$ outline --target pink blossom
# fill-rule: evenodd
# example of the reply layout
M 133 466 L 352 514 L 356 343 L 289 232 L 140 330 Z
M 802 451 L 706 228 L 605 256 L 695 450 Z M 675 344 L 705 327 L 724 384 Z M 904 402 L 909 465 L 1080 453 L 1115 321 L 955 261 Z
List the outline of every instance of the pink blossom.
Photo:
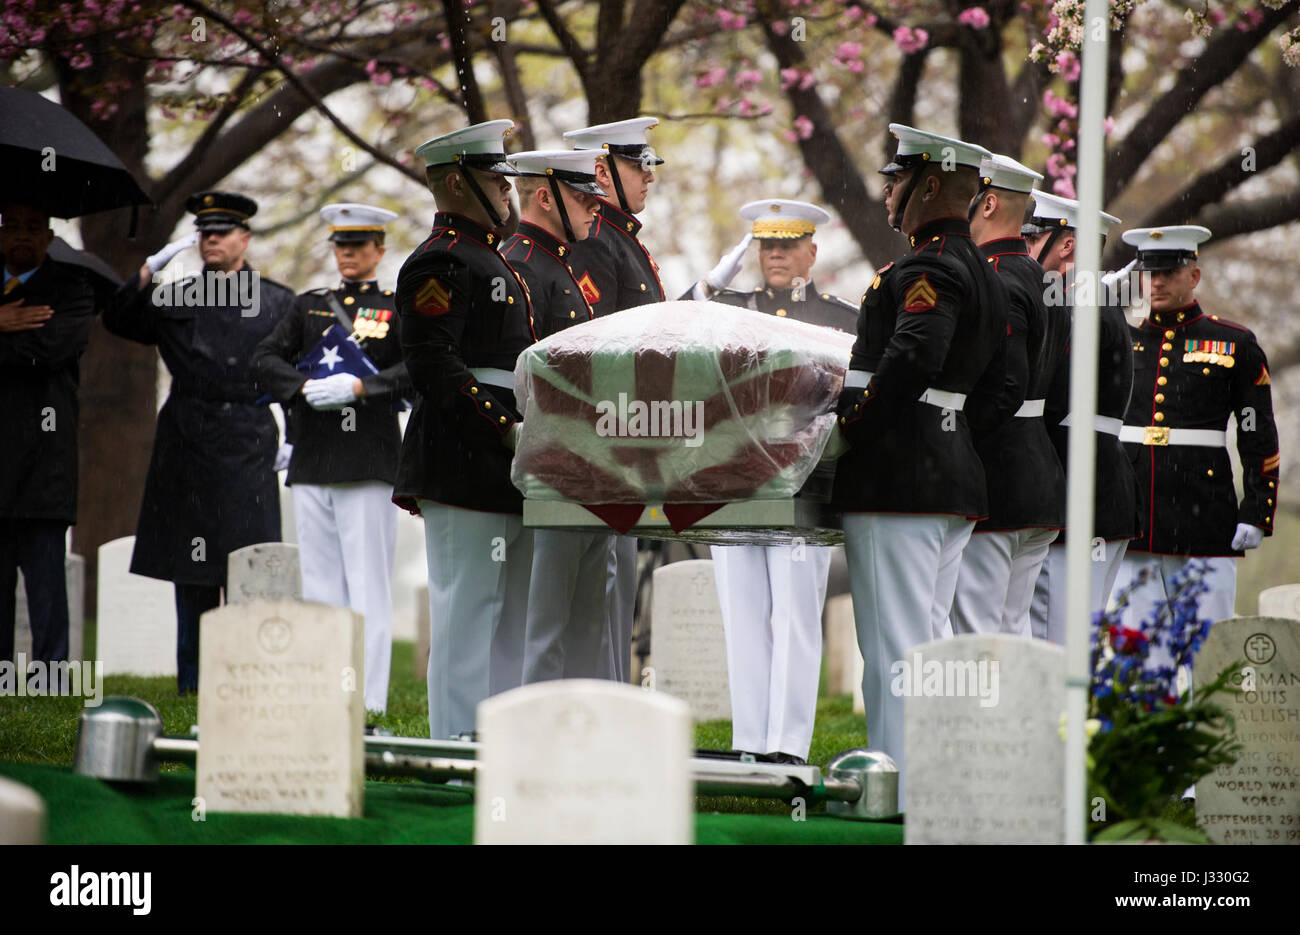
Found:
M 1107 116 L 1104 121 L 1103 127 L 1105 135 L 1109 136 L 1113 133 L 1115 122 L 1113 117 Z
M 1058 147 L 1060 143 L 1060 138 L 1054 134 L 1045 132 L 1041 138 L 1042 143 L 1050 149 L 1054 149 Z
M 1257 27 L 1263 20 L 1263 14 L 1259 9 L 1253 8 L 1249 8 L 1242 11 L 1241 18 L 1237 23 L 1237 28 L 1242 31 L 1248 31 Z
M 764 74 L 759 70 L 750 68 L 746 69 L 743 68 L 737 72 L 735 79 L 735 83 L 738 88 L 743 91 L 752 89 L 758 86 L 761 82 Z
M 914 29 L 906 26 L 900 26 L 893 31 L 893 39 L 897 47 L 905 54 L 911 54 L 926 48 L 929 36 L 926 30 L 919 28 Z
M 962 11 L 958 16 L 958 21 L 963 24 L 977 30 L 981 30 L 987 28 L 990 22 L 990 18 L 987 12 L 981 7 L 972 7 Z
M 1222 9 L 1215 7 L 1209 9 L 1208 16 L 1212 23 L 1216 25 L 1220 24 L 1225 18 L 1226 14 Z
M 720 25 L 725 30 L 739 30 L 744 29 L 747 24 L 747 18 L 742 14 L 734 14 L 725 9 L 719 9 L 716 14 Z
M 92 59 L 89 53 L 83 51 L 79 51 L 69 59 L 69 63 L 70 67 L 76 70 L 83 70 L 90 67 L 92 63 Z
M 850 7 L 843 14 L 842 20 L 846 25 L 857 21 L 863 18 L 863 11 L 858 7 Z
M 791 67 L 780 69 L 780 86 L 782 90 L 786 90 L 800 81 L 802 73 L 799 68 Z
M 1069 151 L 1075 148 L 1076 142 L 1074 138 L 1068 138 L 1063 141 L 1061 149 L 1064 151 Z
M 801 114 L 795 117 L 793 124 L 798 139 L 805 140 L 811 137 L 814 128 L 811 120 L 806 116 Z
M 748 98 L 743 98 L 738 107 L 738 113 L 742 116 L 751 116 L 756 112 L 756 108 L 753 102 Z
M 1053 152 L 1047 157 L 1046 164 L 1046 168 L 1049 175 L 1056 177 L 1060 177 L 1065 175 L 1066 160 L 1063 154 L 1059 152 Z
M 252 25 L 256 22 L 256 18 L 251 11 L 244 9 L 239 9 L 231 19 L 237 25 L 242 27 Z
M 784 36 L 788 30 L 788 25 L 783 21 L 779 20 L 771 23 L 771 28 L 774 33 L 779 36 Z
M 1056 194 L 1064 198 L 1074 199 L 1076 196 L 1075 188 L 1072 182 L 1069 178 L 1059 178 L 1053 184 L 1052 190 Z
M 697 88 L 708 88 L 719 84 L 726 76 L 727 72 L 725 68 L 720 66 L 714 62 L 710 62 L 707 67 L 696 75 L 694 83 Z
M 1078 80 L 1081 69 L 1079 59 L 1071 50 L 1064 50 L 1058 53 L 1055 60 L 1058 72 L 1063 79 L 1068 82 L 1074 82 Z

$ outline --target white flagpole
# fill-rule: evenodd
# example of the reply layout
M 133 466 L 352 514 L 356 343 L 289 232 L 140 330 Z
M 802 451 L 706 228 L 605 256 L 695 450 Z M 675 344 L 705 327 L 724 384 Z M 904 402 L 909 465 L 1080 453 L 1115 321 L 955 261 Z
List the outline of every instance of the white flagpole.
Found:
M 1099 319 L 1101 230 L 1099 214 L 1103 195 L 1104 129 L 1110 13 L 1108 0 L 1086 0 L 1082 48 L 1077 149 L 1079 216 L 1071 361 L 1067 515 L 1066 728 L 1064 793 L 1066 844 L 1085 844 L 1087 819 L 1085 722 L 1089 698 L 1090 556 L 1093 532 L 1095 432 Z

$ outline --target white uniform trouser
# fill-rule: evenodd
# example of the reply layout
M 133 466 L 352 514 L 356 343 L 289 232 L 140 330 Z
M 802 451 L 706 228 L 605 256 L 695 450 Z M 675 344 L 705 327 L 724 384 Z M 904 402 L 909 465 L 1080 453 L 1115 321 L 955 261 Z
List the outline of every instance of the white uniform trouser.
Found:
M 612 536 L 607 534 L 545 530 L 533 531 L 533 561 L 527 608 L 522 679 L 524 684 L 562 678 L 597 678 L 606 668 L 602 654 L 606 625 L 606 589 Z
M 418 503 L 424 517 L 430 605 L 430 651 L 427 677 L 430 737 L 439 740 L 475 729 L 476 707 L 486 697 L 521 685 L 526 604 L 533 553 L 533 531 L 524 527 L 520 515 L 475 511 L 422 500 Z
M 844 515 L 845 547 L 859 645 L 865 664 L 863 687 L 869 746 L 888 754 L 899 765 L 899 805 L 903 808 L 906 777 L 903 743 L 903 698 L 891 694 L 892 664 L 903 659 L 913 647 L 950 634 L 948 623 L 961 555 L 975 524 L 959 516 L 850 513 Z
M 822 650 L 821 621 L 832 549 L 818 546 L 715 546 L 711 548 L 717 590 L 725 630 L 732 713 L 732 748 L 757 753 L 783 752 L 807 759 L 814 725 Z
M 1065 645 L 1067 604 L 1066 593 L 1066 545 L 1054 544 L 1050 548 L 1035 585 L 1031 609 L 1031 628 L 1033 637 L 1061 645 Z M 1104 541 L 1104 552 L 1090 554 L 1089 610 L 1091 620 L 1107 606 L 1129 539 Z
M 392 652 L 392 609 L 391 580 L 395 549 L 397 509 L 391 502 L 393 487 L 380 481 L 323 485 L 295 484 L 291 486 L 304 600 L 351 608 L 364 616 L 364 699 L 367 710 L 386 712 Z
M 634 622 L 638 564 L 637 538 L 632 536 L 615 535 L 608 561 L 607 596 L 607 623 L 603 643 L 600 677 L 626 683 L 629 679 L 631 644 Z
M 1111 596 L 1113 601 L 1146 567 L 1156 566 L 1147 584 L 1132 592 L 1126 608 L 1118 614 L 1121 626 L 1138 630 L 1153 614 L 1155 606 L 1173 596 L 1173 577 L 1191 561 L 1206 561 L 1209 567 L 1204 582 L 1209 590 L 1200 595 L 1197 617 L 1215 622 L 1234 616 L 1237 562 L 1234 556 L 1201 558 L 1135 552 L 1125 555 Z M 1152 646 L 1148 660 L 1148 666 L 1172 665 L 1172 659 L 1165 648 Z
M 951 623 L 954 634 L 1007 634 L 1027 637 L 1031 636 L 1029 615 L 1034 585 L 1051 543 L 1059 533 L 1056 529 L 1027 528 L 1018 530 L 974 532 L 963 550 L 951 614 Z

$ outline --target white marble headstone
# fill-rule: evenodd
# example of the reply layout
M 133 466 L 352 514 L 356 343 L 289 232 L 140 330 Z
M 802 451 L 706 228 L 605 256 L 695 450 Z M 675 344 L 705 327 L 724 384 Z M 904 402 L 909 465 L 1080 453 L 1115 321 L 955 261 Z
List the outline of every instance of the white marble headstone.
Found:
M 364 777 L 363 616 L 348 609 L 280 598 L 227 605 L 202 615 L 200 636 L 199 723 L 201 742 L 197 765 L 197 793 L 209 811 L 271 813 L 361 817 Z
M 22 783 L 0 776 L 0 845 L 27 845 L 44 843 L 46 816 L 45 802 L 37 792 Z
M 233 551 L 228 555 L 226 604 L 241 603 L 257 599 L 302 598 L 302 590 L 298 546 L 285 543 L 259 543 Z
M 909 844 L 959 844 L 1062 843 L 1064 832 L 1063 796 L 1064 746 L 1058 731 L 1064 704 L 1064 649 L 1043 641 L 1005 635 L 965 635 L 920 645 L 894 668 L 891 687 L 904 696 L 905 841 Z
M 1206 685 L 1233 663 L 1245 667 L 1233 683 L 1244 690 L 1239 694 L 1219 694 L 1213 699 L 1227 707 L 1233 719 L 1232 732 L 1242 747 L 1235 764 L 1222 766 L 1196 783 L 1196 810 L 1198 823 L 1214 843 L 1300 845 L 1300 620 L 1257 616 L 1228 618 L 1214 623 L 1194 663 L 1194 684 Z
M 1300 584 L 1291 584 L 1272 587 L 1261 592 L 1259 598 L 1259 616 L 1274 617 L 1294 619 L 1300 619 Z
M 637 687 L 601 680 L 556 680 L 528 685 L 482 701 L 476 713 L 482 746 L 475 792 L 475 842 L 481 844 L 688 844 L 693 842 L 694 783 L 689 763 L 694 741 L 690 712 L 684 701 Z
M 686 700 L 696 721 L 731 718 L 731 710 L 725 637 L 712 560 L 687 560 L 660 567 L 654 571 L 651 617 L 651 665 L 654 690 Z
M 84 658 L 85 592 L 85 561 L 82 556 L 70 553 L 65 556 L 65 576 L 69 626 L 68 639 L 69 660 L 79 660 Z M 15 654 L 22 653 L 29 659 L 34 658 L 32 652 L 32 638 L 24 578 L 20 570 L 15 600 L 16 619 L 15 626 Z
M 177 629 L 174 589 L 172 583 L 129 573 L 129 569 L 135 536 L 116 539 L 102 545 L 98 549 L 97 622 L 97 659 L 103 662 L 105 675 L 130 674 L 153 676 L 175 676 Z

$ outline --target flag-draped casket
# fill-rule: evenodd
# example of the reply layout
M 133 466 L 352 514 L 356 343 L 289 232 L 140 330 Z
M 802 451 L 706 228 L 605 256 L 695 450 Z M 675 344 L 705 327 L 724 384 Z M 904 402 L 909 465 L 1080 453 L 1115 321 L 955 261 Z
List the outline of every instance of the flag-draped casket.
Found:
M 814 469 L 834 426 L 834 412 L 853 341 L 851 335 L 757 312 L 707 302 L 677 301 L 641 306 L 558 332 L 522 352 L 515 371 L 516 393 L 524 420 L 512 470 L 512 480 L 528 499 L 568 501 L 586 505 L 633 504 L 703 504 L 793 497 Z

